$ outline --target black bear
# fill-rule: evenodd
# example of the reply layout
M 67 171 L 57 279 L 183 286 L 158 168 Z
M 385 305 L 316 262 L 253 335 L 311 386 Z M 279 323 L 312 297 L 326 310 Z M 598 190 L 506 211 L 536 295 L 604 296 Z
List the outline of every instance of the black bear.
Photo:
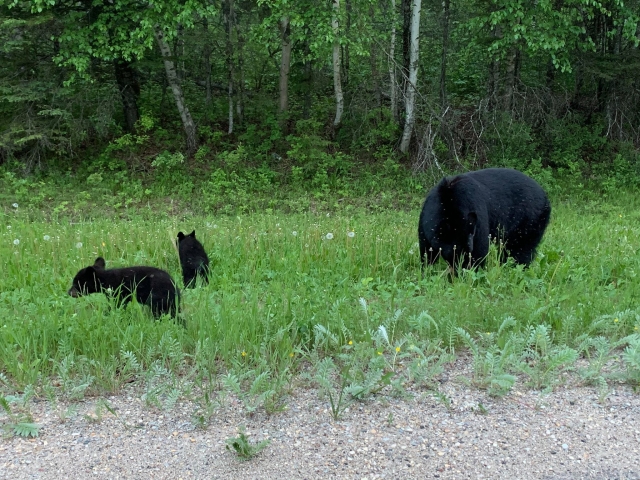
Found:
M 424 203 L 419 221 L 418 232 L 421 260 L 424 268 L 425 258 L 432 265 L 440 255 L 453 267 L 458 265 L 469 266 L 483 265 L 492 239 L 501 240 L 503 248 L 501 261 L 505 261 L 508 253 L 517 263 L 527 266 L 533 261 L 537 247 L 542 238 L 550 218 L 551 206 L 546 194 L 538 183 L 526 175 L 516 170 L 504 168 L 491 168 L 444 178 L 430 191 Z
M 185 288 L 195 287 L 195 281 L 197 276 L 201 277 L 205 283 L 208 283 L 209 263 L 209 259 L 201 243 L 196 238 L 194 229 L 190 234 L 185 235 L 181 232 L 178 233 L 178 249 Z
M 122 268 L 105 269 L 105 261 L 102 257 L 98 257 L 93 265 L 82 269 L 75 276 L 68 294 L 74 298 L 84 295 L 100 292 L 115 298 L 118 306 L 125 305 L 130 302 L 134 293 L 139 303 L 150 306 L 154 315 L 157 317 L 168 312 L 174 319 L 178 313 L 179 291 L 170 275 L 165 271 L 154 267 L 144 266 L 138 266 Z

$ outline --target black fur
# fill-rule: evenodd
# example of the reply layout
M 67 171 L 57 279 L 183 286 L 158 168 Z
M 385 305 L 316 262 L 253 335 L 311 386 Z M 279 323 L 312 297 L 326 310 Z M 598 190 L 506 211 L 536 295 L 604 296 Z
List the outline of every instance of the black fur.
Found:
M 182 269 L 184 284 L 185 288 L 190 288 L 195 286 L 196 277 L 200 276 L 205 283 L 208 283 L 209 265 L 209 259 L 201 243 L 196 239 L 195 230 L 186 236 L 181 232 L 178 233 L 178 248 L 180 261 Z
M 424 267 L 425 258 L 432 265 L 440 255 L 451 266 L 457 266 L 461 258 L 463 267 L 483 265 L 489 250 L 490 239 L 502 240 L 504 248 L 502 261 L 506 260 L 505 252 L 518 263 L 527 266 L 533 261 L 537 247 L 542 238 L 550 218 L 551 208 L 547 195 L 537 182 L 519 171 L 503 168 L 491 168 L 466 173 L 453 177 L 443 178 L 429 193 L 424 203 L 419 222 L 418 231 L 421 260 Z
M 93 265 L 80 270 L 76 275 L 68 294 L 75 298 L 84 295 L 100 292 L 115 298 L 118 306 L 125 305 L 130 302 L 134 292 L 139 303 L 150 306 L 154 315 L 157 317 L 168 312 L 174 319 L 178 313 L 179 291 L 170 275 L 165 271 L 154 267 L 138 266 L 123 268 L 105 269 L 105 260 L 99 256 Z

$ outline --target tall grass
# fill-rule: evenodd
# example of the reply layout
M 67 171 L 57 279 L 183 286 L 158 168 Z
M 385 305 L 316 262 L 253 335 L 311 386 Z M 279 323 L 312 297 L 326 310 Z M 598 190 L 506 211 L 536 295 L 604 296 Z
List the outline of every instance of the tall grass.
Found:
M 57 385 L 69 392 L 116 391 L 133 378 L 145 380 L 150 395 L 163 378 L 208 378 L 228 372 L 251 372 L 253 379 L 264 373 L 272 381 L 297 371 L 301 357 L 315 351 L 314 355 L 343 355 L 356 345 L 369 345 L 373 355 L 395 360 L 397 355 L 410 355 L 408 346 L 440 345 L 451 353 L 469 344 L 461 330 L 489 349 L 496 358 L 518 351 L 518 361 L 543 353 L 536 336 L 548 335 L 551 346 L 588 354 L 585 339 L 605 337 L 614 349 L 617 341 L 639 331 L 640 226 L 633 197 L 597 204 L 555 201 L 552 220 L 536 260 L 529 269 L 498 264 L 495 250 L 486 268 L 451 278 L 443 262 L 427 268 L 422 278 L 417 246 L 417 211 L 310 215 L 258 214 L 236 217 L 197 217 L 151 221 L 147 215 L 124 220 L 113 218 L 89 221 L 44 221 L 12 208 L 0 217 L 0 370 L 12 390 L 31 385 Z M 183 291 L 181 308 L 186 328 L 166 317 L 155 322 L 146 307 L 134 304 L 120 310 L 101 294 L 75 299 L 65 294 L 75 273 L 102 255 L 109 266 L 150 265 L 165 269 L 181 284 L 180 265 L 172 243 L 178 231 L 194 229 L 211 257 L 211 283 Z M 395 369 L 390 359 L 384 368 Z

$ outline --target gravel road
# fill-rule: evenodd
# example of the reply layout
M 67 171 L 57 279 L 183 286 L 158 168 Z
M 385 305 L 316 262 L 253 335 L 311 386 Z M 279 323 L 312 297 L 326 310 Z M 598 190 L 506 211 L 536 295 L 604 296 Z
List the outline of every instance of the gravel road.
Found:
M 36 422 L 43 426 L 38 439 L 0 438 L 0 478 L 5 479 L 309 479 L 339 478 L 352 479 L 564 479 L 640 479 L 640 397 L 626 386 L 617 386 L 602 404 L 594 389 L 574 386 L 557 388 L 552 394 L 515 390 L 503 399 L 490 398 L 483 392 L 455 381 L 447 381 L 441 386 L 451 400 L 450 408 L 423 391 L 410 400 L 379 396 L 369 401 L 352 404 L 341 420 L 333 422 L 326 401 L 316 390 L 297 387 L 283 412 L 269 416 L 261 412 L 248 417 L 233 399 L 216 411 L 206 429 L 196 429 L 192 418 L 196 405 L 181 402 L 168 412 L 146 406 L 133 391 L 105 399 L 118 415 L 107 412 L 99 419 L 95 416 L 99 399 L 88 399 L 76 405 L 77 413 L 66 420 L 48 402 L 37 402 L 30 408 Z M 243 462 L 225 448 L 225 440 L 237 435 L 239 426 L 244 426 L 252 441 L 269 438 L 272 443 L 255 458 Z

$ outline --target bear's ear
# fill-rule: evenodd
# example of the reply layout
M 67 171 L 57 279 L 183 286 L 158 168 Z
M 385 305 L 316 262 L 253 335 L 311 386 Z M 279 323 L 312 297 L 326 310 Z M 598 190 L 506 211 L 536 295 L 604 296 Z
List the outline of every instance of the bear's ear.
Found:
M 180 231 L 177 236 L 178 239 L 181 240 L 186 236 L 183 233 L 183 232 Z
M 100 269 L 104 269 L 105 267 L 105 261 L 102 257 L 98 257 L 95 261 L 93 267 L 88 267 L 94 269 L 96 268 Z
M 195 230 L 193 230 L 188 236 L 195 238 L 196 237 L 195 232 Z

